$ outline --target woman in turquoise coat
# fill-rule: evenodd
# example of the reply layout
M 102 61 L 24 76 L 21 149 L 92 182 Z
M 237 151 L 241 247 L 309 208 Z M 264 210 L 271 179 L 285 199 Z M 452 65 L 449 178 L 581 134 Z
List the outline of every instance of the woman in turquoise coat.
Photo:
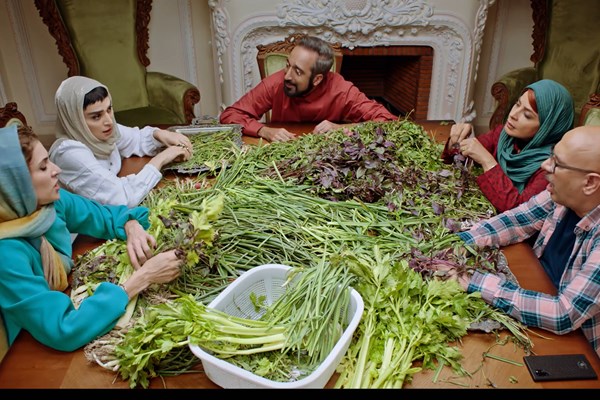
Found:
M 178 277 L 183 260 L 177 257 L 174 250 L 153 255 L 154 238 L 144 230 L 149 226 L 147 208 L 104 205 L 58 188 L 59 167 L 48 160 L 48 153 L 30 128 L 12 126 L 0 129 L 0 255 L 0 312 L 4 322 L 9 346 L 22 329 L 28 330 L 35 339 L 52 348 L 63 351 L 74 351 L 111 330 L 125 311 L 129 300 L 152 284 L 169 282 Z M 64 292 L 68 285 L 67 276 L 72 266 L 71 233 L 79 233 L 98 238 L 127 240 L 127 249 L 135 271 L 124 284 L 102 283 L 76 309 L 69 295 Z

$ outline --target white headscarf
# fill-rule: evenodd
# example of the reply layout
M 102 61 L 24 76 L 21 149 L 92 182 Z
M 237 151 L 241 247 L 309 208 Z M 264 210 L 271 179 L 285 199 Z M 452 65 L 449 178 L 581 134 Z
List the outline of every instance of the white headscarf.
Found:
M 69 139 L 76 140 L 86 145 L 94 154 L 98 158 L 107 159 L 114 150 L 116 141 L 120 138 L 120 133 L 113 113 L 113 135 L 106 141 L 100 140 L 93 135 L 87 125 L 85 120 L 83 107 L 85 95 L 97 87 L 103 87 L 107 90 L 109 98 L 113 101 L 108 88 L 96 80 L 82 76 L 72 76 L 63 81 L 57 90 L 55 96 L 55 101 L 58 113 L 55 135 L 57 139 L 52 146 L 50 153 L 63 139 Z

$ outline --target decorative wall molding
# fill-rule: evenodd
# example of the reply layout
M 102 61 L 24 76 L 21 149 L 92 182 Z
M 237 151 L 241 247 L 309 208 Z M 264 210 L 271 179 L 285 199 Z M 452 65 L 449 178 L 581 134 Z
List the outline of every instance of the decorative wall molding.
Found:
M 351 43 L 355 35 L 359 36 L 368 37 L 383 29 L 402 28 L 408 26 L 424 26 L 428 24 L 433 13 L 432 7 L 420 1 L 407 2 L 403 1 L 368 1 L 364 0 L 340 2 L 325 1 L 317 2 L 309 0 L 301 0 L 282 4 L 277 8 L 277 16 L 280 20 L 280 26 L 289 26 L 294 25 L 308 27 L 316 27 L 327 26 L 338 35 L 346 37 Z
M 491 50 L 485 87 L 487 88 L 491 88 L 493 84 L 497 79 L 498 75 L 498 69 L 501 47 L 501 42 L 497 41 L 493 41 Z M 502 37 L 507 19 L 509 3 L 507 2 L 499 1 L 496 10 L 497 14 L 495 19 L 495 23 L 493 31 L 493 37 Z M 483 113 L 482 117 L 490 118 L 494 112 L 495 106 L 495 99 L 490 95 L 485 95 L 483 103 Z
M 480 5 L 477 11 L 477 14 L 474 34 L 475 52 L 475 61 L 473 69 L 472 87 L 474 88 L 478 75 L 478 71 L 482 45 L 483 41 L 489 8 L 495 3 L 495 0 L 480 0 Z M 471 90 L 470 102 L 466 106 L 464 120 L 471 121 L 476 117 L 476 113 L 474 103 L 474 92 Z
M 10 0 L 7 7 L 12 29 L 15 36 L 17 50 L 20 63 L 22 65 L 24 77 L 27 83 L 27 90 L 31 99 L 33 116 L 28 115 L 28 119 L 34 118 L 38 123 L 50 123 L 56 120 L 56 113 L 48 112 L 44 107 L 44 103 L 39 88 L 38 80 L 31 51 L 32 47 L 25 27 L 25 23 L 23 15 L 22 2 L 19 0 Z
M 184 50 L 183 55 L 183 59 L 185 67 L 185 74 L 184 79 L 189 82 L 198 87 L 197 71 L 198 67 L 196 61 L 196 55 L 192 28 L 191 5 L 191 0 L 178 0 L 178 6 L 180 25 L 180 36 L 182 40 Z M 202 115 L 201 110 L 201 103 L 199 102 L 194 105 L 194 111 L 195 115 Z
M 252 15 L 235 26 L 227 18 L 227 3 L 214 0 L 209 2 L 213 18 L 213 35 L 217 49 L 216 62 L 220 70 L 221 92 L 225 103 L 221 108 L 235 101 L 260 81 L 256 60 L 257 45 L 281 40 L 292 33 L 301 32 L 319 36 L 330 42 L 339 42 L 346 48 L 399 45 L 428 46 L 434 48 L 434 59 L 428 115 L 428 119 L 449 119 L 470 121 L 474 118 L 473 103 L 473 86 L 488 8 L 496 0 L 481 0 L 477 14 L 477 22 L 474 33 L 459 19 L 447 13 L 435 11 L 426 0 L 346 0 L 284 0 L 271 12 Z
M 225 82 L 224 77 L 224 66 L 225 50 L 230 46 L 230 40 L 228 26 L 228 20 L 229 20 L 227 11 L 222 5 L 222 0 L 209 0 L 208 4 L 211 11 L 211 27 L 214 47 L 213 48 L 215 64 L 215 74 L 217 78 L 216 84 L 217 102 L 219 109 L 223 109 L 223 86 Z

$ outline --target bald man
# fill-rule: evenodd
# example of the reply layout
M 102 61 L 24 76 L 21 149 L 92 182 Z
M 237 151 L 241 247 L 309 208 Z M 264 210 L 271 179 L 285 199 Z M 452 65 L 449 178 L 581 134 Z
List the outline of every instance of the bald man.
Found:
M 532 249 L 557 289 L 557 296 L 524 289 L 507 281 L 495 274 L 475 272 L 472 276 L 460 275 L 453 271 L 449 271 L 467 292 L 480 292 L 486 302 L 500 309 L 528 326 L 542 328 L 557 334 L 565 334 L 580 327 L 600 357 L 600 126 L 581 126 L 568 131 L 556 145 L 551 156 L 542 163 L 548 184 L 545 190 L 519 206 L 475 225 L 468 231 L 458 233 L 466 243 L 482 246 L 503 246 L 524 241 L 540 232 Z

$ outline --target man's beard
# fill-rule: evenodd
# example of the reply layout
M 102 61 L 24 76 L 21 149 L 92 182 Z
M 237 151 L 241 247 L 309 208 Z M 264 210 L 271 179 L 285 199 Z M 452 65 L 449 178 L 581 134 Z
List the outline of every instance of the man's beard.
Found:
M 284 83 L 284 93 L 289 97 L 300 97 L 305 95 L 309 93 L 314 87 L 313 81 L 311 76 L 311 78 L 306 89 L 302 91 L 298 91 L 297 89 L 297 85 L 293 85 L 293 88 L 291 89 L 286 85 Z

